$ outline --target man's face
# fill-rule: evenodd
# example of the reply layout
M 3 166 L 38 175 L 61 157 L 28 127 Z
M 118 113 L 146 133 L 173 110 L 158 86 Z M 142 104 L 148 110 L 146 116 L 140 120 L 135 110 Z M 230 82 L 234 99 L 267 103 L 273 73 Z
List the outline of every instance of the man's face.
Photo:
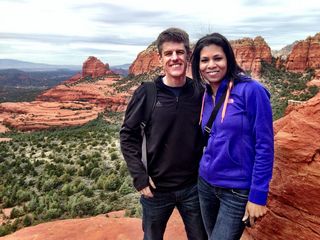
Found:
M 159 53 L 159 59 L 163 67 L 163 69 L 167 78 L 175 78 L 173 79 L 180 78 L 184 78 L 186 74 L 187 62 L 188 54 L 185 47 L 183 43 L 169 42 L 164 42 L 162 45 L 162 51 L 160 55 Z

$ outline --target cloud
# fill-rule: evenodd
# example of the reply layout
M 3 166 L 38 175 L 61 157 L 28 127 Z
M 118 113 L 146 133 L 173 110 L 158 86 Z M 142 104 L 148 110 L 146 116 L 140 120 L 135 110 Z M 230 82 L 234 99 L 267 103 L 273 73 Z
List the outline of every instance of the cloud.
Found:
M 220 1 L 188 0 L 182 1 L 162 0 L 157 2 L 144 0 L 123 0 L 119 1 L 107 0 L 67 0 L 44 1 L 38 0 L 0 0 L 0 7 L 3 11 L 0 15 L 0 22 L 5 23 L 0 25 L 0 58 L 18 57 L 22 60 L 42 58 L 40 61 L 61 64 L 80 64 L 90 55 L 100 56 L 113 65 L 133 62 L 139 52 L 143 50 L 156 39 L 159 33 L 166 28 L 174 26 L 184 29 L 188 32 L 192 41 L 196 41 L 200 37 L 211 32 L 220 32 L 231 40 L 247 37 L 263 36 L 272 49 L 278 49 L 297 40 L 301 40 L 320 31 L 319 27 L 320 17 L 320 6 L 317 0 L 309 0 L 299 5 L 297 0 L 284 0 L 280 1 L 272 0 L 241 0 L 237 1 L 227 0 Z

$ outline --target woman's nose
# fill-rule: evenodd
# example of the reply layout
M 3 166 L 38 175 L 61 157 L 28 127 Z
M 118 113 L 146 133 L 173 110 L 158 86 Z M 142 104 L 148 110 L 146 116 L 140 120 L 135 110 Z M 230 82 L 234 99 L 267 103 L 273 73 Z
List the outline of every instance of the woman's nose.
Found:
M 211 60 L 210 60 L 208 64 L 209 69 L 210 68 L 212 68 L 216 67 L 216 65 L 215 61 Z

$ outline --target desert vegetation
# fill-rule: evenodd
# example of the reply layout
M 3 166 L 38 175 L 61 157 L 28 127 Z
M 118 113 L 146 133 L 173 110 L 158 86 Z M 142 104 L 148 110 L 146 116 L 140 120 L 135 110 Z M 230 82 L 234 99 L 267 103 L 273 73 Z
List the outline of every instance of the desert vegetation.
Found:
M 123 78 L 119 80 L 115 83 L 113 84 L 113 88 L 116 89 L 117 92 L 125 92 L 132 88 L 133 87 L 138 85 L 145 81 L 150 81 L 156 78 L 161 72 L 161 68 L 159 67 L 147 73 L 143 73 L 136 76 L 132 74 L 130 74 Z
M 138 196 L 132 186 L 132 182 L 119 150 L 118 134 L 119 126 L 115 124 L 111 125 L 106 123 L 101 115 L 100 117 L 84 126 L 28 133 L 12 133 L 4 136 L 12 138 L 12 142 L 0 142 L 0 209 L 12 208 L 10 216 L 0 228 L 0 236 L 7 234 L 24 226 L 28 226 L 50 220 L 57 219 L 91 216 L 121 209 L 127 209 L 127 214 L 131 216 L 140 216 L 140 209 L 138 203 Z
M 263 84 L 267 87 L 271 94 L 271 101 L 273 112 L 273 117 L 275 121 L 283 116 L 285 110 L 288 105 L 288 100 L 305 101 L 311 98 L 317 94 L 320 89 L 316 86 L 307 86 L 307 83 L 313 78 L 314 74 L 314 70 L 310 69 L 304 73 L 297 73 L 289 72 L 283 69 L 279 69 L 275 68 L 274 64 L 269 64 L 262 61 L 262 72 L 261 70 L 262 80 Z

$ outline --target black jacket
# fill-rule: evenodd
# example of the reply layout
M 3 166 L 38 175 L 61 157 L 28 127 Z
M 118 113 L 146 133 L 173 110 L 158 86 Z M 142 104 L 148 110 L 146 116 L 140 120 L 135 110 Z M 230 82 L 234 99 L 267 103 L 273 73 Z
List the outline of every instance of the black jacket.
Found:
M 132 98 L 127 107 L 124 122 L 120 131 L 120 138 L 121 150 L 126 161 L 130 173 L 133 178 L 133 182 L 136 189 L 140 190 L 148 186 L 148 176 L 150 176 L 156 185 L 155 191 L 163 191 L 178 190 L 186 186 L 196 183 L 198 174 L 198 166 L 202 153 L 201 132 L 199 124 L 200 111 L 201 111 L 202 90 L 195 88 L 193 80 L 187 78 L 186 84 L 182 88 L 180 96 L 176 97 L 172 92 L 165 87 L 162 81 L 162 77 L 158 77 L 155 81 L 157 90 L 157 101 L 149 122 L 145 129 L 147 140 L 147 148 L 148 170 L 146 171 L 141 160 L 141 148 L 142 140 L 140 124 L 143 120 L 146 94 L 143 84 L 135 91 Z

